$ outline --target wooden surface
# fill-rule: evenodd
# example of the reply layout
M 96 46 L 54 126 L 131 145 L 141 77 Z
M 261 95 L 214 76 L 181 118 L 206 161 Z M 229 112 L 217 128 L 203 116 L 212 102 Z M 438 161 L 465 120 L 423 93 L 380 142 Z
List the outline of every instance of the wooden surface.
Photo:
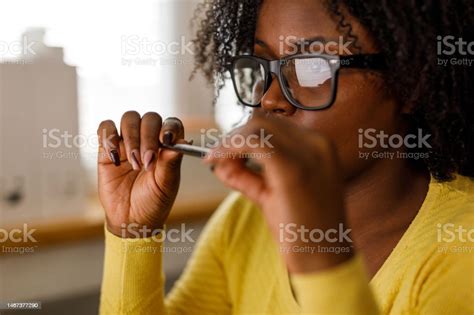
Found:
M 61 245 L 69 243 L 97 239 L 103 238 L 104 230 L 104 217 L 99 201 L 96 199 L 90 201 L 90 205 L 87 214 L 81 217 L 28 224 L 28 230 L 35 229 L 32 235 L 37 242 L 14 242 L 10 240 L 0 243 L 0 255 L 11 254 L 5 251 L 4 247 L 33 247 L 34 251 L 41 250 L 54 245 Z M 167 221 L 167 225 L 178 224 L 184 222 L 190 222 L 207 219 L 214 211 L 225 197 L 225 195 L 208 196 L 199 200 L 177 200 L 173 208 Z M 7 232 L 13 229 L 22 229 L 23 224 L 6 228 Z M 22 236 L 19 234 L 15 234 L 15 239 Z

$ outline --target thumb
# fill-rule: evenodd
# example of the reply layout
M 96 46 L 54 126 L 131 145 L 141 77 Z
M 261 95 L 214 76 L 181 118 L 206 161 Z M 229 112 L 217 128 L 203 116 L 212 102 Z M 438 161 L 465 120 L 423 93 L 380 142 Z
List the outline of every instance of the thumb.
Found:
M 211 167 L 217 178 L 227 186 L 242 193 L 243 194 L 252 201 L 258 204 L 265 190 L 265 183 L 262 176 L 250 170 L 245 164 L 245 159 L 226 159 L 220 161 Z
M 174 117 L 170 118 L 167 118 L 163 123 L 160 133 L 160 142 L 167 145 L 173 145 L 179 143 L 187 143 L 184 139 L 185 135 L 184 128 L 182 123 L 180 119 Z M 180 167 L 182 158 L 182 154 L 178 152 L 171 150 L 166 149 L 162 147 L 160 150 L 158 158 L 158 167 L 166 169 L 175 170 Z

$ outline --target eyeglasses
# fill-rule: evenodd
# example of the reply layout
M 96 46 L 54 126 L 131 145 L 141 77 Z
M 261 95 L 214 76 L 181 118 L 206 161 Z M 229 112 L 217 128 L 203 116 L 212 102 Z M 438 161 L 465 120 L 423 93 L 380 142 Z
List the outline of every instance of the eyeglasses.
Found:
M 272 73 L 276 76 L 284 96 L 293 106 L 305 110 L 320 110 L 330 107 L 334 102 L 336 97 L 338 72 L 342 68 L 361 68 L 378 70 L 386 68 L 382 54 L 361 54 L 346 56 L 319 54 L 299 54 L 290 56 L 277 60 L 268 60 L 250 55 L 236 56 L 228 67 L 238 99 L 244 105 L 252 107 L 259 107 L 263 97 L 270 87 L 273 80 Z

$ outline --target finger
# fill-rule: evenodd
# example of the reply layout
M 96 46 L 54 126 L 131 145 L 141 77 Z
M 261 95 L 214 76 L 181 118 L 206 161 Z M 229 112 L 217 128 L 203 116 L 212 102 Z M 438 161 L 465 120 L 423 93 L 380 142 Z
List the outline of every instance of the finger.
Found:
M 128 111 L 122 116 L 121 123 L 121 135 L 124 142 L 125 149 L 127 158 L 133 169 L 138 171 L 141 167 L 140 156 L 140 130 L 141 118 L 139 114 L 135 111 Z
M 160 139 L 162 143 L 167 145 L 171 145 L 175 144 L 184 139 L 185 135 L 184 128 L 182 122 L 177 118 L 173 117 L 165 120 L 162 127 L 160 134 Z M 182 154 L 178 152 L 164 149 L 160 151 L 160 159 L 167 164 L 170 168 L 179 167 L 180 163 L 180 159 L 182 158 Z
M 217 178 L 227 186 L 230 188 L 241 192 L 253 202 L 259 203 L 259 198 L 261 198 L 262 194 L 265 190 L 265 182 L 261 176 L 251 171 L 245 166 L 245 162 L 242 160 L 225 160 L 213 165 L 212 169 Z
M 149 170 L 150 168 L 156 160 L 160 145 L 159 137 L 160 131 L 162 127 L 162 119 L 160 115 L 154 112 L 148 112 L 143 116 L 141 124 L 141 155 L 143 159 L 145 170 Z
M 285 146 L 279 143 L 282 141 L 262 141 L 261 137 L 258 133 L 246 131 L 242 132 L 242 133 L 231 135 L 230 138 L 223 142 L 215 148 L 205 157 L 204 162 L 208 164 L 215 164 L 223 160 L 242 160 L 244 163 L 249 160 L 253 160 L 249 163 L 256 162 L 254 166 L 260 165 L 261 169 L 266 168 L 266 164 L 271 163 L 271 159 L 277 158 L 283 162 L 283 157 L 277 155 L 276 153 L 281 151 Z M 240 140 L 234 141 L 232 138 L 239 135 Z
M 278 134 L 278 140 L 294 142 L 296 136 L 301 126 L 290 122 L 278 116 L 273 115 L 273 116 L 264 115 L 259 111 L 254 111 L 249 122 L 236 131 L 244 135 L 249 134 L 257 134 L 261 136 L 268 136 Z M 271 136 L 272 141 L 275 137 Z
M 266 164 L 278 164 L 291 162 L 297 153 L 294 152 L 295 143 L 295 139 L 300 138 L 302 142 L 307 139 L 301 139 L 301 133 L 295 132 L 299 129 L 294 125 L 276 118 L 271 118 L 256 112 L 253 115 L 251 120 L 245 125 L 235 130 L 227 136 L 227 140 L 211 152 L 205 160 L 209 163 L 215 163 L 215 159 L 236 159 L 234 158 L 245 159 L 250 158 L 257 161 L 266 168 Z
M 101 122 L 98 128 L 97 133 L 99 137 L 99 148 L 98 163 L 112 163 L 116 165 L 116 166 L 120 166 L 121 161 L 120 154 L 120 142 L 121 140 L 114 122 L 110 120 L 105 121 Z
M 185 135 L 184 128 L 182 123 L 181 120 L 175 117 L 170 117 L 172 118 L 168 118 L 164 121 L 160 136 L 160 139 L 164 144 L 171 145 L 175 144 L 177 140 L 182 139 L 184 139 Z

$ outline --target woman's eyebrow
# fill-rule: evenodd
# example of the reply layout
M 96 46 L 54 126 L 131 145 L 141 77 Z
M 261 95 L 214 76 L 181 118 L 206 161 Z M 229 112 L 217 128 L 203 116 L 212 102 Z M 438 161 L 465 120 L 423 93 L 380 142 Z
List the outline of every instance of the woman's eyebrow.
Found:
M 261 46 L 266 47 L 264 48 L 269 48 L 269 46 L 265 43 L 266 42 L 258 38 L 255 39 L 255 44 Z
M 269 55 L 267 56 L 272 59 L 276 59 L 280 58 L 279 56 L 275 55 L 275 54 L 270 47 L 266 42 L 258 38 L 255 38 L 255 45 L 261 46 L 263 49 L 265 53 L 266 51 L 265 55 Z

